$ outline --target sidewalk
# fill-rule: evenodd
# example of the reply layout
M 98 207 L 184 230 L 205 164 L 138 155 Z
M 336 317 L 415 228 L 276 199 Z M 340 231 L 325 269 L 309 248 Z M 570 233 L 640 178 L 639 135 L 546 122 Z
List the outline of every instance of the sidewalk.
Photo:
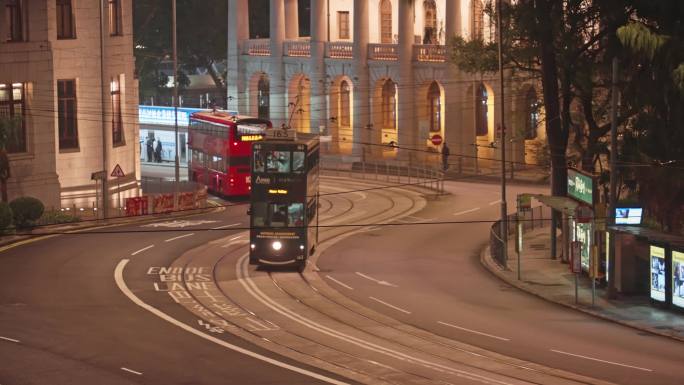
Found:
M 550 244 L 549 227 L 526 232 L 521 257 L 521 281 L 517 279 L 517 266 L 518 262 L 514 242 L 509 242 L 508 259 L 508 270 L 502 267 L 494 261 L 488 247 L 484 249 L 481 255 L 481 263 L 492 273 L 507 283 L 524 291 L 549 301 L 556 303 L 608 320 L 651 333 L 679 340 L 684 342 L 684 315 L 671 311 L 663 310 L 650 305 L 648 297 L 644 296 L 635 297 L 627 296 L 614 300 L 608 300 L 604 289 L 596 288 L 595 305 L 592 306 L 591 280 L 585 276 L 580 276 L 579 285 L 578 303 L 575 303 L 574 275 L 570 272 L 568 264 L 562 263 L 558 260 L 552 260 L 549 256 Z

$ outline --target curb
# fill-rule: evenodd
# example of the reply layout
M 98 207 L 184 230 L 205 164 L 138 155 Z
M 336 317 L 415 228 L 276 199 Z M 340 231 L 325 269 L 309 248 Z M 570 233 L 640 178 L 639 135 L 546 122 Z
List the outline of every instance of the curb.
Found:
M 79 232 L 99 228 L 105 228 L 123 226 L 131 224 L 151 222 L 159 220 L 181 218 L 204 214 L 221 210 L 224 206 L 215 206 L 194 210 L 192 212 L 186 213 L 182 212 L 178 213 L 154 214 L 141 217 L 135 217 L 124 219 L 126 217 L 111 218 L 107 221 L 117 221 L 114 223 L 108 223 L 103 220 L 98 220 L 79 225 L 78 222 L 66 225 L 62 224 L 41 226 L 40 232 L 25 234 L 16 234 L 0 236 L 0 248 L 4 249 L 14 247 L 24 243 L 37 241 L 49 237 L 56 235 L 50 233 L 54 231 L 65 232 Z M 209 200 L 207 205 L 212 206 Z
M 604 320 L 612 322 L 641 331 L 655 335 L 668 338 L 682 342 L 684 342 L 684 337 L 662 331 L 653 327 L 644 326 L 635 322 L 621 320 L 583 306 L 579 306 L 572 303 L 562 302 L 528 288 L 525 284 L 514 279 L 509 279 L 506 275 L 501 273 L 504 268 L 491 259 L 490 246 L 486 245 L 480 252 L 480 262 L 489 272 L 504 282 L 528 294 L 535 296 L 548 302 L 554 303 Z

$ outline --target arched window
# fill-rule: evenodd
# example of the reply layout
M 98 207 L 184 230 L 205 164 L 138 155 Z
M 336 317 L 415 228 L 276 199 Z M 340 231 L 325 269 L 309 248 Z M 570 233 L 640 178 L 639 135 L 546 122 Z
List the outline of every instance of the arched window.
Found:
M 525 100 L 525 106 L 527 109 L 525 125 L 525 139 L 529 140 L 537 138 L 537 128 L 539 121 L 539 112 L 540 104 L 535 91 L 533 88 L 530 88 L 527 93 Z
M 476 134 L 478 136 L 486 136 L 489 134 L 488 123 L 488 94 L 486 88 L 481 82 L 476 89 L 475 102 L 475 112 Z
M 424 23 L 424 29 L 423 44 L 438 44 L 437 15 L 437 11 L 436 4 L 435 0 L 424 0 L 423 4 L 425 16 Z
M 484 40 L 484 6 L 482 0 L 472 0 L 472 11 L 471 26 L 472 32 L 471 36 L 473 40 Z
M 391 79 L 387 79 L 383 86 L 382 93 L 382 105 L 383 127 L 387 129 L 396 129 L 396 99 L 397 89 L 396 84 Z
M 351 96 L 349 83 L 345 80 L 343 80 L 340 85 L 339 111 L 340 122 L 341 126 L 348 127 L 350 126 L 350 104 L 351 106 L 350 100 Z
M 390 0 L 381 0 L 380 5 L 380 26 L 381 44 L 392 44 L 392 5 Z
M 428 90 L 428 104 L 429 108 L 430 120 L 430 132 L 440 132 L 442 127 L 441 126 L 441 91 L 439 86 L 436 82 L 432 82 Z
M 257 92 L 258 118 L 269 119 L 269 102 L 270 92 L 269 81 L 267 77 L 262 74 L 258 82 Z

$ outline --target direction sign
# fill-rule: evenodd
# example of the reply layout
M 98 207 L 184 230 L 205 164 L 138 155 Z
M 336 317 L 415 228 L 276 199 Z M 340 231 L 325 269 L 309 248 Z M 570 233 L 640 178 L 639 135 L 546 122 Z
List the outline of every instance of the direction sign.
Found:
M 119 164 L 117 164 L 110 175 L 111 177 L 115 177 L 120 178 L 125 176 L 125 174 Z
M 431 140 L 432 144 L 436 146 L 442 144 L 443 140 L 442 136 L 438 134 L 436 134 L 432 136 L 430 140 Z

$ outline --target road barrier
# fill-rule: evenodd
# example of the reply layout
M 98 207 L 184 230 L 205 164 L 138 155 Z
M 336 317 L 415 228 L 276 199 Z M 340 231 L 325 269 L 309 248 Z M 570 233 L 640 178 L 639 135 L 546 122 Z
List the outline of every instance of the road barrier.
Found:
M 533 230 L 535 228 L 541 227 L 550 223 L 551 213 L 551 208 L 544 206 L 537 206 L 528 210 L 508 215 L 506 221 L 506 225 L 508 237 L 508 242 L 516 241 L 514 237 L 511 240 L 511 235 L 516 235 L 516 226 L 518 222 L 522 223 L 523 237 L 525 232 Z M 490 252 L 493 259 L 501 266 L 507 268 L 507 260 L 505 260 L 503 250 L 503 238 L 501 235 L 501 220 L 497 220 L 491 227 L 490 232 Z

